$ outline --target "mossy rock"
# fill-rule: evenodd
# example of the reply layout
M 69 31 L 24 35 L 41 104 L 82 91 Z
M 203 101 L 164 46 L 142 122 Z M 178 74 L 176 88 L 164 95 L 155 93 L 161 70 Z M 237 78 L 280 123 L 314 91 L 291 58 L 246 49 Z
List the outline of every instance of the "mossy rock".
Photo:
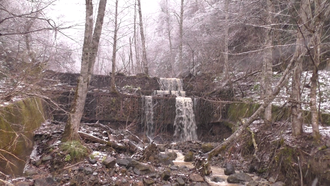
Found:
M 194 156 L 193 152 L 190 151 L 186 153 L 184 157 L 184 161 L 187 162 L 192 162 L 194 160 Z
M 33 132 L 43 123 L 45 119 L 45 115 L 43 109 L 42 101 L 38 98 L 28 98 L 23 100 L 13 103 L 5 107 L 0 107 L 0 142 L 1 140 L 0 147 L 1 150 L 0 155 L 6 157 L 7 160 L 11 162 L 10 167 L 5 168 L 8 162 L 7 162 L 0 158 L 0 171 L 1 171 L 7 174 L 22 175 L 26 159 L 30 154 L 32 150 L 33 146 Z
M 202 148 L 202 152 L 205 153 L 206 153 L 212 150 L 213 148 L 214 150 L 214 146 L 210 143 L 207 143 L 203 144 L 201 148 Z

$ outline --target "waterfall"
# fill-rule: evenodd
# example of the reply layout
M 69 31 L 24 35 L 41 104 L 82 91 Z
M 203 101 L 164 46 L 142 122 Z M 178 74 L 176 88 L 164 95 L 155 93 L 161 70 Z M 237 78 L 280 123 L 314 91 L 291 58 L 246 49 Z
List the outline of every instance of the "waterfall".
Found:
M 160 90 L 155 90 L 154 93 L 156 95 L 163 95 L 161 96 L 167 95 L 184 96 L 185 96 L 185 91 L 183 91 L 183 84 L 182 79 L 172 78 L 160 78 L 159 82 L 160 86 Z
M 196 132 L 197 126 L 196 127 L 195 117 L 193 109 L 193 103 L 191 98 L 187 97 L 176 97 L 176 115 L 174 124 L 175 130 L 174 137 L 178 138 L 178 140 L 182 141 L 197 140 L 197 136 Z
M 181 141 L 196 140 L 197 140 L 197 136 L 196 132 L 197 126 L 196 127 L 195 117 L 193 109 L 193 104 L 194 106 L 192 99 L 188 97 L 185 97 L 185 91 L 183 91 L 183 84 L 182 79 L 172 78 L 160 78 L 160 90 L 155 90 L 154 93 L 156 95 L 173 95 L 177 96 L 176 99 L 176 114 L 174 122 L 175 131 L 174 133 L 174 137 Z
M 154 131 L 153 114 L 154 116 L 153 107 L 153 103 L 152 96 L 145 96 L 143 97 L 144 109 L 145 118 L 144 122 L 147 136 L 153 136 Z

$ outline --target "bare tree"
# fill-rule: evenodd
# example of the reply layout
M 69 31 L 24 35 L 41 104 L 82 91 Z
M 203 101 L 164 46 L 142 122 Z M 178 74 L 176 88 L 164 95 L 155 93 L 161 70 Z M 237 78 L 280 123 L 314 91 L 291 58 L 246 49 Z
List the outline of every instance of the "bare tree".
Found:
M 179 46 L 179 72 L 183 70 L 183 33 L 184 11 L 184 0 L 181 0 L 180 12 L 179 21 L 179 43 L 180 41 Z
M 64 135 L 64 140 L 79 140 L 80 138 L 78 132 L 80 127 L 80 123 L 83 113 L 87 94 L 89 85 L 93 71 L 97 53 L 100 38 L 103 24 L 103 22 L 107 0 L 100 0 L 99 3 L 98 12 L 94 30 L 93 32 L 93 4 L 92 0 L 86 0 L 86 18 L 84 40 L 81 65 L 81 70 L 76 91 L 76 95 L 69 116 L 68 122 L 65 128 Z
M 312 1 L 314 2 L 309 1 L 308 8 L 309 18 L 308 23 L 305 23 L 305 25 L 308 29 L 310 35 L 312 35 L 310 45 L 308 45 L 308 50 L 311 57 L 312 64 L 313 68 L 311 80 L 311 91 L 310 95 L 311 99 L 311 112 L 313 133 L 313 137 L 317 139 L 321 138 L 320 137 L 319 128 L 319 117 L 317 106 L 317 91 L 319 79 L 318 74 L 319 67 L 321 60 L 321 45 L 322 41 L 321 40 L 325 18 L 330 15 L 329 4 L 324 1 L 318 0 Z M 309 8 L 314 6 L 314 8 Z
M 228 57 L 229 49 L 228 51 L 229 45 L 229 33 L 228 35 L 229 29 L 229 24 L 228 20 L 229 16 L 229 0 L 225 0 L 224 10 L 225 12 L 224 32 L 224 71 L 223 69 L 224 75 L 224 79 L 227 80 L 229 79 L 229 61 Z
M 272 43 L 273 45 L 272 32 L 272 26 L 271 26 L 273 22 L 272 19 L 273 9 L 273 5 L 271 0 L 267 0 L 266 18 L 265 35 L 265 46 L 263 66 L 263 95 L 264 99 L 268 97 L 272 92 L 272 67 L 273 63 L 272 62 L 273 50 Z M 265 114 L 264 116 L 265 122 L 269 124 L 272 120 L 272 104 L 269 104 L 265 109 Z
M 147 57 L 146 46 L 145 35 L 144 33 L 143 20 L 141 7 L 141 3 L 140 0 L 137 0 L 138 4 L 139 23 L 140 31 L 142 46 L 142 60 L 143 68 L 143 72 L 148 75 L 149 74 Z
M 116 87 L 115 79 L 116 71 L 116 60 L 117 46 L 117 42 L 118 26 L 118 0 L 116 0 L 115 3 L 115 8 L 114 29 L 113 43 L 112 56 L 112 66 L 111 83 L 111 91 L 113 92 L 117 92 Z

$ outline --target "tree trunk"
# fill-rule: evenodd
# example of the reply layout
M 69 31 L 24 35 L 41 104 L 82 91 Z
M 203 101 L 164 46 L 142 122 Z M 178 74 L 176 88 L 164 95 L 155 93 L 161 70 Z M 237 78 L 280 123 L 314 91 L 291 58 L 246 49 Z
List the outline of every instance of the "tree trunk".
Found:
M 179 30 L 179 41 L 180 39 L 179 48 L 179 71 L 180 73 L 183 69 L 183 21 L 184 9 L 183 5 L 184 7 L 184 0 L 181 0 L 181 9 L 180 13 Z
M 139 21 L 140 22 L 139 27 L 140 25 L 140 32 L 142 44 L 142 56 L 143 54 L 142 58 L 143 72 L 148 75 L 149 75 L 147 56 L 146 49 L 145 34 L 144 36 L 143 20 L 141 7 L 141 3 L 140 0 L 137 0 L 138 4 Z
M 169 64 L 170 77 L 174 77 L 175 76 L 174 69 L 174 64 L 175 60 L 173 51 L 172 38 L 171 24 L 170 17 L 169 9 L 168 0 L 165 0 L 165 5 L 166 21 L 167 33 L 169 44 L 170 57 Z
M 229 11 L 229 0 L 225 0 L 225 5 L 224 10 L 225 8 L 225 13 L 224 34 L 224 70 L 223 68 L 224 75 L 224 79 L 227 80 L 229 79 L 229 61 L 228 56 L 229 34 L 229 24 L 228 20 L 229 14 L 228 9 Z
M 135 0 L 134 9 L 134 25 L 133 30 L 134 40 L 134 44 L 135 58 L 136 68 L 135 72 L 137 73 L 139 72 L 140 74 L 141 70 L 141 66 L 142 66 L 139 59 L 139 53 L 137 43 L 137 9 L 136 11 L 137 7 L 137 0 Z
M 134 74 L 134 71 L 133 64 L 134 66 L 133 61 L 133 56 L 132 43 L 132 39 L 130 36 L 129 41 L 129 75 L 130 75 Z
M 292 105 L 291 103 L 292 113 L 292 133 L 294 136 L 298 136 L 302 134 L 303 132 L 303 127 L 302 129 L 303 122 L 301 104 L 301 84 L 302 64 L 302 60 L 303 62 L 302 56 L 304 56 L 307 52 L 305 45 L 306 40 L 305 36 L 307 36 L 308 32 L 304 24 L 308 23 L 307 22 L 308 6 L 308 0 L 304 0 L 301 2 L 301 6 L 299 12 L 299 13 L 298 30 L 296 43 L 296 47 L 294 55 L 297 59 L 297 65 L 294 71 L 293 77 L 292 80 L 292 90 L 291 99 Z
M 118 26 L 118 0 L 116 0 L 115 5 L 115 23 L 114 36 L 113 41 L 112 58 L 112 66 L 111 83 L 111 92 L 117 93 L 116 86 L 116 82 L 115 78 L 116 72 L 116 62 L 117 44 L 117 40 Z
M 94 35 L 93 32 L 93 5 L 92 0 L 86 0 L 86 18 L 83 48 L 81 66 L 81 71 L 79 76 L 78 83 L 76 90 L 75 97 L 73 104 L 70 111 L 68 122 L 65 128 L 63 139 L 66 140 L 79 140 L 80 138 L 78 132 L 80 127 L 80 123 L 83 113 L 89 85 L 95 62 L 100 37 L 102 29 L 104 14 L 107 0 L 100 0 L 96 24 L 95 23 Z
M 273 41 L 272 28 L 271 23 L 272 25 L 272 17 L 273 7 L 272 2 L 271 0 L 267 0 L 267 9 L 266 16 L 267 16 L 266 20 L 267 28 L 265 28 L 265 45 L 266 49 L 264 53 L 263 72 L 263 95 L 264 99 L 268 97 L 272 92 L 272 80 L 271 82 L 272 74 L 272 68 L 273 50 L 272 45 Z M 272 121 L 272 104 L 270 104 L 265 108 L 264 119 L 266 124 L 270 124 Z
M 313 136 L 316 140 L 320 138 L 319 127 L 319 114 L 317 108 L 317 88 L 319 79 L 318 76 L 318 71 L 320 62 L 321 54 L 321 43 L 322 29 L 325 21 L 321 20 L 321 17 L 328 17 L 329 15 L 329 8 L 322 7 L 323 3 L 319 0 L 315 0 L 314 3 L 314 15 L 319 15 L 314 17 L 312 22 L 314 30 L 314 37 L 312 41 L 313 51 L 313 59 L 312 57 L 313 65 L 313 73 L 311 79 L 311 91 L 310 95 L 311 99 L 311 114 L 312 120 Z
M 303 132 L 302 124 L 303 124 L 302 116 L 301 103 L 301 83 L 302 65 L 302 61 L 299 56 L 299 58 L 297 58 L 297 64 L 294 70 L 292 80 L 292 89 L 291 98 L 292 124 L 292 132 L 293 136 L 298 136 L 302 134 Z M 300 46 L 299 45 L 301 41 L 301 39 L 297 37 L 297 42 L 295 55 L 299 55 L 298 53 Z

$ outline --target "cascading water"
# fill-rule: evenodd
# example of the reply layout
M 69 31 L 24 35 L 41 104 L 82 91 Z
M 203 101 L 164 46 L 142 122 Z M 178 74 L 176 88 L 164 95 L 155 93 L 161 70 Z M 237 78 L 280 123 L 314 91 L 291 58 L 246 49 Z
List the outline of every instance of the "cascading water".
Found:
M 154 93 L 156 95 L 172 95 L 181 96 L 185 96 L 185 91 L 183 91 L 183 84 L 181 79 L 173 78 L 160 78 L 159 85 L 160 83 L 160 90 L 155 90 Z
M 184 141 L 193 140 L 197 140 L 197 136 L 196 131 L 197 128 L 195 120 L 195 116 L 193 110 L 193 102 L 191 98 L 187 97 L 185 97 L 185 91 L 183 91 L 183 84 L 182 79 L 172 78 L 160 78 L 160 91 L 155 91 L 155 94 L 161 95 L 168 94 L 176 95 L 176 114 L 174 122 L 175 131 L 174 136 L 177 140 Z
M 191 98 L 187 97 L 176 97 L 176 115 L 174 124 L 175 130 L 174 137 L 181 141 L 197 140 L 197 136 L 196 131 L 197 128 L 195 120 L 195 116 L 193 110 L 193 103 Z
M 153 136 L 154 131 L 153 114 L 154 116 L 153 107 L 153 103 L 152 96 L 145 96 L 143 97 L 144 109 L 145 116 L 144 120 L 146 132 L 147 136 Z

